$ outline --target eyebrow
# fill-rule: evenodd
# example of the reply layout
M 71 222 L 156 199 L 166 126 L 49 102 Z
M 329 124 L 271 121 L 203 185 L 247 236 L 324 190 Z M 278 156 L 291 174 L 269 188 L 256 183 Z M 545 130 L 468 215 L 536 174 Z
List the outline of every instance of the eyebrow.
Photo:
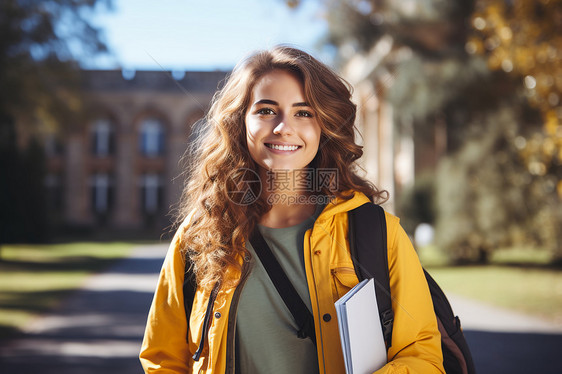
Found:
M 253 104 L 253 105 L 264 104 L 268 104 L 272 105 L 279 106 L 279 103 L 273 100 L 265 99 L 261 99 Z M 292 105 L 292 107 L 310 107 L 310 105 L 308 103 L 304 102 L 297 102 Z

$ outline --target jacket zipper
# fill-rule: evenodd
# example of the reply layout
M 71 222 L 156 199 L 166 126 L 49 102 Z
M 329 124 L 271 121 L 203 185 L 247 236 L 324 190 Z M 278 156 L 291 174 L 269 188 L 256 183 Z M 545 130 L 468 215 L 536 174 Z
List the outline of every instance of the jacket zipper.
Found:
M 242 275 L 236 288 L 232 299 L 228 317 L 227 338 L 226 361 L 226 374 L 236 374 L 236 365 L 235 342 L 236 328 L 237 308 L 241 293 L 247 279 L 250 273 L 250 256 L 245 256 L 242 271 Z
M 212 314 L 214 302 L 218 293 L 220 285 L 218 281 L 213 288 L 210 295 L 203 323 L 202 331 L 200 341 L 197 349 L 195 353 L 192 357 L 194 361 L 199 361 L 201 355 L 205 345 L 205 340 L 209 328 L 211 316 Z

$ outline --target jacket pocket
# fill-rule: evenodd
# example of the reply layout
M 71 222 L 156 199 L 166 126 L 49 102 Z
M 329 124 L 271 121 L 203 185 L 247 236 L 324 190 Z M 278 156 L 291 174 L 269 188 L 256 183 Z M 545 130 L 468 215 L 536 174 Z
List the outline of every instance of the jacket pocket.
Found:
M 359 282 L 357 276 L 353 267 L 336 267 L 331 269 L 332 281 L 332 290 L 334 301 L 340 298 Z

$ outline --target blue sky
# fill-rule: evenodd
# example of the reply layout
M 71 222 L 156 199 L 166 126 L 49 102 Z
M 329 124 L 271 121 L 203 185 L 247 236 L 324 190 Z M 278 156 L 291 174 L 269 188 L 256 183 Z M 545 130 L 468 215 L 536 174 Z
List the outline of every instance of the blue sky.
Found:
M 162 0 L 158 1 L 138 0 L 114 0 L 114 10 L 110 12 L 101 7 L 93 16 L 92 22 L 105 30 L 105 41 L 113 52 L 113 56 L 82 60 L 83 67 L 107 69 L 118 68 L 134 69 L 199 70 L 231 69 L 239 60 L 252 51 L 270 47 L 280 43 L 289 43 L 310 52 L 326 62 L 329 57 L 317 49 L 320 39 L 326 34 L 327 26 L 318 0 L 304 0 L 302 5 L 295 10 L 288 7 L 284 0 Z

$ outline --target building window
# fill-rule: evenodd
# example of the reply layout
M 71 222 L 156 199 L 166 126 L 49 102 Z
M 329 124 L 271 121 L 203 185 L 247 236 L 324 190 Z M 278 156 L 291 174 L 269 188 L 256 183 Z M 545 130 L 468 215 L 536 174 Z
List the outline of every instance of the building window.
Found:
M 149 157 L 154 157 L 161 156 L 164 152 L 164 128 L 162 124 L 159 120 L 152 118 L 148 118 L 143 121 L 140 127 L 140 146 L 141 152 L 144 156 Z
M 63 196 L 61 180 L 60 175 L 51 173 L 46 175 L 45 180 L 45 185 L 47 198 L 47 202 L 48 206 L 51 211 L 58 211 L 62 209 L 63 203 Z
M 163 186 L 162 181 L 159 175 L 155 174 L 145 174 L 141 176 L 140 187 L 141 185 L 141 205 L 144 213 L 148 214 L 152 214 L 157 213 L 160 209 L 162 205 Z
M 61 140 L 58 135 L 54 134 L 49 134 L 46 136 L 45 143 L 45 148 L 44 146 L 46 156 L 49 157 L 54 157 L 61 156 L 63 153 L 63 144 Z
M 99 173 L 92 176 L 91 182 L 92 200 L 92 206 L 95 213 L 99 215 L 105 215 L 110 210 L 112 199 L 112 183 L 111 179 L 109 175 L 105 173 Z
M 91 134 L 92 132 L 92 152 L 95 156 L 102 157 L 108 156 L 113 154 L 114 142 L 114 134 L 113 127 L 110 121 L 106 119 L 98 120 L 92 125 Z

